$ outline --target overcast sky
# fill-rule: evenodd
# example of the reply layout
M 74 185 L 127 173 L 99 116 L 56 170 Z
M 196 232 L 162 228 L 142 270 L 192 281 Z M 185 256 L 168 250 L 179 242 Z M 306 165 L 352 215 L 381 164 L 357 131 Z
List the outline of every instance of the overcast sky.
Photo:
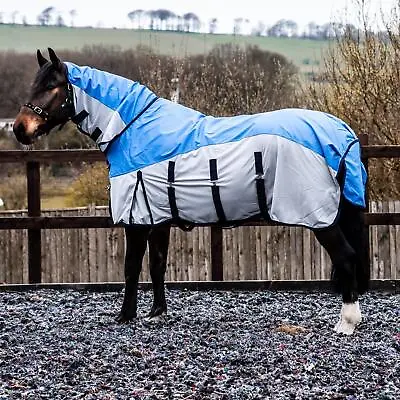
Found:
M 355 21 L 355 4 L 357 0 L 192 0 L 153 0 L 139 1 L 113 0 L 109 1 L 103 0 L 10 0 L 1 2 L 0 10 L 3 14 L 3 21 L 11 22 L 11 12 L 18 11 L 15 17 L 17 22 L 22 21 L 22 16 L 26 16 L 29 23 L 36 23 L 37 15 L 47 7 L 53 6 L 63 17 L 66 23 L 70 23 L 69 11 L 75 9 L 77 14 L 73 21 L 76 26 L 131 27 L 127 14 L 136 9 L 142 9 L 147 10 L 165 8 L 181 15 L 187 12 L 194 12 L 205 24 L 211 17 L 217 17 L 219 30 L 231 32 L 234 18 L 240 17 L 250 19 L 250 24 L 255 25 L 260 21 L 270 26 L 279 19 L 291 19 L 303 26 L 312 21 L 320 24 L 339 20 L 349 22 Z M 395 0 L 369 0 L 372 15 L 382 9 L 388 14 Z

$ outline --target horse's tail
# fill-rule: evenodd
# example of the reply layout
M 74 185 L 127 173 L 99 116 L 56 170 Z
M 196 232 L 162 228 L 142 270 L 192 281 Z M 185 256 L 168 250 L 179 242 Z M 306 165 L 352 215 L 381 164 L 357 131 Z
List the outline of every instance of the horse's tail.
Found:
M 367 238 L 366 229 L 368 229 L 364 222 L 364 211 L 362 208 L 351 203 L 343 197 L 341 207 L 338 223 L 346 239 L 355 252 L 356 256 L 356 276 L 358 293 L 361 294 L 365 293 L 369 289 L 370 273 L 369 244 Z

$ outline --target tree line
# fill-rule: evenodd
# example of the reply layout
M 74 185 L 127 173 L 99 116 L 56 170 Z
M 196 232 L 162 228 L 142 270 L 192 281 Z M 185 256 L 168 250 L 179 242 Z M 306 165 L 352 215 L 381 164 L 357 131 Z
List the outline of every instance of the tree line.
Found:
M 336 36 L 341 36 L 350 31 L 356 34 L 358 29 L 353 25 L 329 22 L 322 24 L 318 24 L 311 20 L 302 30 L 295 21 L 287 19 L 281 19 L 269 26 L 261 20 L 253 24 L 247 18 L 237 17 L 232 20 L 232 32 L 234 35 L 247 34 L 258 36 L 281 37 L 304 38 L 319 40 L 323 40 L 330 39 Z M 160 30 L 183 32 L 192 32 L 197 33 L 202 30 L 212 34 L 217 32 L 219 23 L 218 18 L 214 17 L 207 21 L 203 21 L 194 12 L 189 12 L 182 15 L 177 14 L 168 9 L 145 10 L 141 9 L 136 9 L 129 12 L 126 16 L 129 21 L 132 28 L 137 29 Z M 49 6 L 42 10 L 36 19 L 37 24 L 41 26 L 57 26 L 64 27 L 68 26 L 75 27 L 75 19 L 78 14 L 77 9 L 72 9 L 68 11 L 67 15 L 60 13 L 54 6 Z M 13 11 L 10 15 L 7 23 L 29 25 L 26 16 L 21 15 L 19 11 Z M 6 23 L 4 16 L 0 9 L 0 23 Z

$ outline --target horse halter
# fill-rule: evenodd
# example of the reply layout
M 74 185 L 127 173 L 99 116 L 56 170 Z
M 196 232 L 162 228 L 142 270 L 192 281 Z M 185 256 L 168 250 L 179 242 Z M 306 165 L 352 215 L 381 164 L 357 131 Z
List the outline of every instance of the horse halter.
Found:
M 71 119 L 75 112 L 73 97 L 73 91 L 72 86 L 68 81 L 66 88 L 66 97 L 63 103 L 58 107 L 50 113 L 39 106 L 33 104 L 29 102 L 24 104 L 23 106 L 28 108 L 33 111 L 36 115 L 40 116 L 46 123 L 48 123 L 55 119 L 57 121 L 57 114 L 61 112 L 61 114 L 66 113 L 67 120 Z M 54 126 L 58 124 L 56 123 Z

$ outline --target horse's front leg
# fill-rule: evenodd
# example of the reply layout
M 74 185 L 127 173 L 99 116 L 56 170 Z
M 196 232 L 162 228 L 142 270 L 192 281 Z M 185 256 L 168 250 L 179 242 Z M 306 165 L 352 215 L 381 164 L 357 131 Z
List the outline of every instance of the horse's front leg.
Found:
M 169 243 L 170 229 L 170 225 L 166 225 L 164 226 L 159 226 L 152 229 L 149 236 L 149 253 L 150 273 L 152 281 L 154 295 L 152 308 L 149 315 L 149 319 L 154 319 L 161 316 L 167 312 L 167 306 L 165 296 L 165 285 L 164 285 Z
M 137 316 L 137 297 L 139 277 L 141 271 L 143 258 L 145 252 L 150 229 L 146 227 L 133 227 L 126 227 L 125 230 L 126 243 L 125 264 L 125 290 L 122 308 L 116 320 L 121 323 L 130 321 Z

